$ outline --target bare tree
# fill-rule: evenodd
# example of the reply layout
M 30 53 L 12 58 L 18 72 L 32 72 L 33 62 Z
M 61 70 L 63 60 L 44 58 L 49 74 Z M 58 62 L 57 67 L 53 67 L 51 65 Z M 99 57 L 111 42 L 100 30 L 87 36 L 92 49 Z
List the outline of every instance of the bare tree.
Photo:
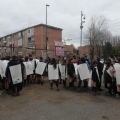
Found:
M 107 29 L 107 25 L 108 25 L 106 17 L 102 16 L 93 16 L 91 19 L 90 24 L 88 28 L 87 33 L 85 35 L 85 39 L 86 37 L 89 41 L 88 40 L 90 47 L 90 51 L 91 59 L 93 59 L 93 58 L 96 53 L 96 56 L 101 57 L 103 51 L 103 47 L 105 43 L 110 37 L 110 33 Z

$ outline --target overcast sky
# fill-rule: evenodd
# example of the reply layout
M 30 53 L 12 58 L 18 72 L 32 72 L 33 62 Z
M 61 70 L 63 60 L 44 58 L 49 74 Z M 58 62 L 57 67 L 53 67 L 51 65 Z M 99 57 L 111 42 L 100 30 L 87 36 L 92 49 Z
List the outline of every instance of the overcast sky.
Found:
M 109 21 L 109 30 L 111 30 L 112 34 L 117 35 L 120 33 L 120 0 L 0 0 L 0 37 L 21 29 L 34 25 L 42 23 L 46 24 L 46 4 L 47 4 L 51 5 L 48 8 L 48 24 L 52 26 L 58 27 L 63 29 L 63 36 L 61 36 L 65 39 L 73 39 L 70 41 L 66 43 L 69 44 L 74 43 L 75 46 L 79 46 L 80 42 L 80 30 L 81 10 L 85 14 L 86 18 L 83 30 L 83 32 L 86 32 L 90 21 L 90 18 L 94 15 L 104 15 Z M 82 41 L 85 41 L 84 37 Z

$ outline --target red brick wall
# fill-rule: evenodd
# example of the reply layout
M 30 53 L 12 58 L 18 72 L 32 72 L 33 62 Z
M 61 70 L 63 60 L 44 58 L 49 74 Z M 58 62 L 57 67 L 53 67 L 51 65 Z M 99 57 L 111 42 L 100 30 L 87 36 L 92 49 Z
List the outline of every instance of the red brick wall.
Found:
M 51 52 L 51 55 L 49 54 L 52 58 L 53 57 L 55 56 L 54 51 L 55 53 L 54 49 L 55 51 L 54 41 L 62 41 L 62 30 L 52 29 L 54 28 L 48 28 L 48 33 L 47 34 L 48 38 L 47 45 L 49 46 L 49 50 L 47 50 Z M 46 49 L 46 27 L 44 26 L 36 26 L 38 27 L 34 27 L 34 40 L 36 47 L 36 48 L 45 49 Z M 45 52 L 45 50 L 36 50 L 36 56 L 42 56 L 42 52 L 46 53 Z

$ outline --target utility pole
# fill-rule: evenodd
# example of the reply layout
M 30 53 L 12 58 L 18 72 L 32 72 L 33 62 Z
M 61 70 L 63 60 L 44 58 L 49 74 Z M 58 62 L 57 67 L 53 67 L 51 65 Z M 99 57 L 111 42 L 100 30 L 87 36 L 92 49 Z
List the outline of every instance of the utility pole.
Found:
M 80 46 L 81 46 L 81 54 L 82 54 L 82 28 L 83 28 L 83 23 L 85 23 L 85 21 L 82 20 L 83 19 L 85 20 L 86 18 L 85 18 L 85 15 L 82 13 L 82 11 L 81 11 L 81 26 L 80 26 L 80 29 L 81 29 L 81 35 L 80 35 Z M 82 56 L 82 55 L 81 56 Z
M 46 5 L 46 40 L 45 38 L 46 42 L 46 59 L 48 57 L 47 50 L 47 44 L 48 38 L 47 34 L 48 30 L 47 21 L 47 7 L 51 6 L 47 4 Z

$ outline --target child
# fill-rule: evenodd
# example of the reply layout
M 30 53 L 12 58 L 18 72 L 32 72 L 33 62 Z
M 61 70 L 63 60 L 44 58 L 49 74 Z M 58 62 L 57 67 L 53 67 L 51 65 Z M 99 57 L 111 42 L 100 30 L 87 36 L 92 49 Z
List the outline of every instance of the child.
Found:
M 112 90 L 111 92 L 112 88 L 112 84 L 113 72 L 113 67 L 111 65 L 111 61 L 108 59 L 106 62 L 106 67 L 104 71 L 104 79 L 107 86 L 108 92 L 104 95 L 109 96 L 113 95 L 112 94 Z
M 42 75 L 37 74 L 39 75 L 37 75 L 38 79 L 38 84 L 42 83 L 40 84 L 43 85 L 44 81 L 44 75 L 43 77 L 44 73 L 44 71 Z M 42 57 L 41 56 L 39 62 L 44 62 Z
M 57 91 L 59 91 L 58 84 L 58 80 L 50 80 L 50 84 L 51 88 L 50 88 L 52 91 L 53 87 L 53 81 L 55 81 L 56 85 Z M 54 57 L 51 61 L 51 65 L 53 65 L 53 68 L 56 69 L 57 69 L 57 66 L 55 58 Z

